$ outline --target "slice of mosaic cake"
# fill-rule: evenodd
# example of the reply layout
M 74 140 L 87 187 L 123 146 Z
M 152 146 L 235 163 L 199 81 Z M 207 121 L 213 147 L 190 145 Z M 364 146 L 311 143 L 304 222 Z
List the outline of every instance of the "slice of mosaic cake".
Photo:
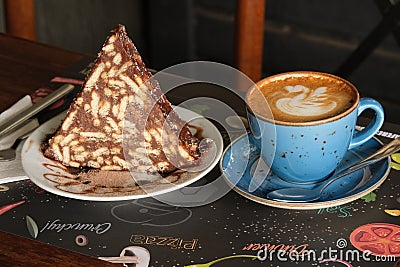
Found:
M 124 25 L 118 25 L 111 33 L 104 44 L 83 86 L 82 92 L 77 96 L 60 127 L 48 141 L 44 152 L 45 156 L 72 167 L 87 167 L 105 170 L 128 170 L 140 172 L 154 172 L 167 173 L 183 166 L 189 166 L 200 157 L 199 148 L 199 140 L 191 134 L 188 127 L 172 109 L 171 105 L 161 90 L 158 84 L 144 64 L 141 57 L 133 43 L 127 35 Z

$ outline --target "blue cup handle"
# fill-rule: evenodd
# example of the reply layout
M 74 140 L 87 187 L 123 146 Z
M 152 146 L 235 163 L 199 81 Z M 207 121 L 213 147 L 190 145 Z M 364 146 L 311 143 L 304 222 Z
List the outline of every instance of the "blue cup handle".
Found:
M 376 134 L 383 124 L 384 120 L 384 112 L 383 108 L 380 103 L 375 100 L 371 98 L 361 98 L 358 109 L 358 117 L 365 109 L 371 109 L 375 112 L 375 116 L 367 126 L 362 130 L 358 132 L 354 133 L 353 137 L 350 143 L 349 149 L 356 147 L 364 143 L 370 139 Z

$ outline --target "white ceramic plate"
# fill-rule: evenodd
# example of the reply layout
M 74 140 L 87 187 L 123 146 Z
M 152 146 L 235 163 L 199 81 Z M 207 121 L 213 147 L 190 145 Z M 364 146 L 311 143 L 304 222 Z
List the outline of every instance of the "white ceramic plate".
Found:
M 166 177 L 154 179 L 145 175 L 142 177 L 135 176 L 135 180 L 147 180 L 146 184 L 137 185 L 129 172 L 127 172 L 121 177 L 115 178 L 115 184 L 110 186 L 108 180 L 106 185 L 102 184 L 104 179 L 99 179 L 99 181 L 81 181 L 76 179 L 76 175 L 72 174 L 69 170 L 59 163 L 45 157 L 40 148 L 42 143 L 48 135 L 54 133 L 61 124 L 66 114 L 65 112 L 51 119 L 36 129 L 26 141 L 22 150 L 22 165 L 28 177 L 37 185 L 43 189 L 54 194 L 70 198 L 85 200 L 102 201 L 115 201 L 136 199 L 153 196 L 173 191 L 193 183 L 201 178 L 214 168 L 219 161 L 223 151 L 223 142 L 221 134 L 215 126 L 209 121 L 198 114 L 186 109 L 179 107 L 174 107 L 175 110 L 183 120 L 189 122 L 189 126 L 191 130 L 202 129 L 202 137 L 212 139 L 216 147 L 215 155 L 210 164 L 203 170 L 196 172 L 192 172 L 180 170 L 173 172 Z M 112 175 L 105 179 L 113 179 Z

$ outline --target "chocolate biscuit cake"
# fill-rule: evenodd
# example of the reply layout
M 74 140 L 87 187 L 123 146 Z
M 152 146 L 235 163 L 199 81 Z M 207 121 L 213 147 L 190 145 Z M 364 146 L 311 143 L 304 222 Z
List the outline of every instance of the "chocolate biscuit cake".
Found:
M 128 36 L 123 25 L 118 25 L 111 33 L 104 44 L 83 86 L 82 90 L 71 106 L 61 126 L 47 142 L 44 151 L 45 156 L 60 162 L 66 166 L 82 168 L 88 167 L 103 170 L 127 170 L 151 173 L 155 172 L 167 173 L 183 166 L 189 166 L 195 163 L 200 156 L 199 147 L 199 139 L 192 135 L 188 127 L 173 110 L 170 103 L 162 92 L 158 83 L 153 77 L 143 62 L 139 53 L 131 40 Z

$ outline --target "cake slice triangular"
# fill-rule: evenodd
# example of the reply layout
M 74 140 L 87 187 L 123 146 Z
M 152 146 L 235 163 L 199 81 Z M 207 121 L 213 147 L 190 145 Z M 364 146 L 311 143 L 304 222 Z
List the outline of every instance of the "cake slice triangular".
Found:
M 200 157 L 199 148 L 199 140 L 191 134 L 188 127 L 171 108 L 171 104 L 162 93 L 158 83 L 147 69 L 133 43 L 127 35 L 124 25 L 118 25 L 111 33 L 104 44 L 83 86 L 82 91 L 74 101 L 60 127 L 48 142 L 45 151 L 45 156 L 72 167 L 87 167 L 105 170 L 127 170 L 151 173 L 155 172 L 168 173 L 178 168 L 192 164 Z

